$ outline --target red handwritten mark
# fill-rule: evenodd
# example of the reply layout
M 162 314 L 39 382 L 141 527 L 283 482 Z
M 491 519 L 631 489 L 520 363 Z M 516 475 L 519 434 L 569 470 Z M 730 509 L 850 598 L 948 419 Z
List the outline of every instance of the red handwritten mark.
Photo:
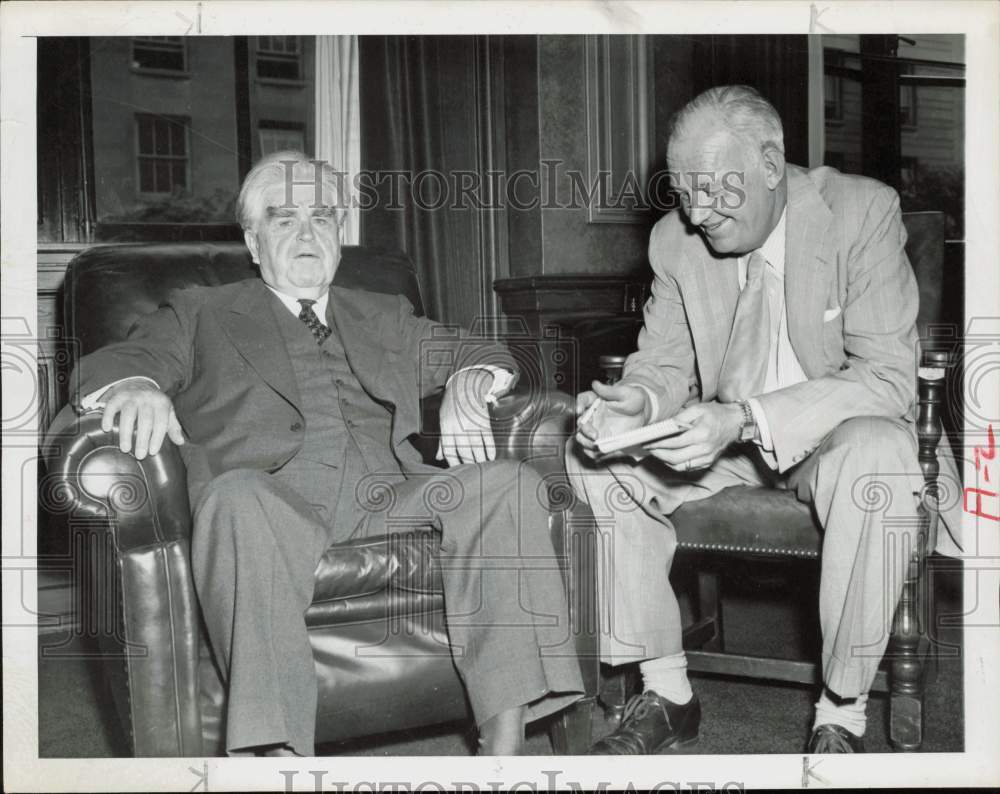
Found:
M 1000 515 L 986 512 L 983 506 L 983 496 L 997 498 L 999 493 L 971 487 L 963 489 L 963 504 L 965 511 L 978 516 L 1000 522 Z M 996 456 L 995 438 L 991 423 L 987 430 L 987 445 L 983 447 L 976 447 L 974 451 L 974 463 L 978 472 L 982 461 L 993 461 Z M 984 465 L 982 469 L 984 480 L 989 483 L 990 479 L 988 467 Z M 975 496 L 975 505 L 970 510 L 969 503 L 970 494 Z
M 993 514 L 986 512 L 983 506 L 983 496 L 991 497 L 996 499 L 999 493 L 987 491 L 983 489 L 969 487 L 964 489 L 963 494 L 964 508 L 966 512 L 995 521 L 1000 521 L 1000 514 Z M 974 508 L 970 509 L 969 504 L 969 498 L 970 494 L 975 494 L 975 504 Z
M 992 423 L 987 428 L 987 447 L 976 447 L 974 451 L 974 463 L 977 470 L 980 468 L 980 458 L 991 461 L 995 459 L 996 453 L 995 441 Z

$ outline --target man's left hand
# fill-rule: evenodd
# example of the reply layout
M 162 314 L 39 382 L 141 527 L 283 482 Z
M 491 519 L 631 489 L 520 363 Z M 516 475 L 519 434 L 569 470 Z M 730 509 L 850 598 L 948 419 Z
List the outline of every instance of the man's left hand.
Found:
M 709 468 L 729 445 L 738 440 L 744 413 L 738 404 L 709 402 L 690 406 L 673 417 L 679 422 L 691 425 L 690 429 L 679 434 L 644 445 L 657 458 L 678 471 L 700 470 Z
M 465 370 L 454 375 L 445 391 L 440 410 L 440 424 L 441 438 L 437 455 L 438 460 L 444 459 L 452 466 L 468 463 L 479 463 L 493 460 L 496 455 L 489 410 L 485 401 L 494 380 L 491 371 L 479 368 Z

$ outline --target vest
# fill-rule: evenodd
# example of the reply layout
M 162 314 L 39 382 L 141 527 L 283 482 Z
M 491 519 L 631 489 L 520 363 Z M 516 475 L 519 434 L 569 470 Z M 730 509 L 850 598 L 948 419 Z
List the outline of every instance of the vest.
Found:
M 392 415 L 389 409 L 371 398 L 353 373 L 335 326 L 328 315 L 327 323 L 334 332 L 319 346 L 310 330 L 275 297 L 271 304 L 295 375 L 304 421 L 303 447 L 276 475 L 300 493 L 333 523 L 338 523 L 336 536 L 347 537 L 345 523 L 357 524 L 363 519 L 355 489 L 367 474 L 399 474 L 400 469 L 391 452 Z

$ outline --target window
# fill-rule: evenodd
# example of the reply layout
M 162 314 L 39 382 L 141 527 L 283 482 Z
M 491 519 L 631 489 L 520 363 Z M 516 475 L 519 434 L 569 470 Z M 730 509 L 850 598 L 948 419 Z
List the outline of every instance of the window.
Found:
M 138 175 L 139 193 L 172 195 L 189 188 L 188 131 L 189 120 L 185 117 L 144 114 L 136 114 Z
M 298 123 L 275 121 L 261 121 L 258 126 L 260 153 L 261 157 L 274 152 L 285 150 L 292 150 L 305 151 L 305 140 L 304 125 Z
M 256 62 L 257 74 L 258 78 L 289 80 L 301 80 L 299 36 L 259 36 L 257 40 L 257 53 Z
M 900 68 L 899 103 L 900 123 L 902 127 L 911 129 L 917 126 L 917 84 L 907 81 L 904 75 L 914 74 L 913 64 L 902 64 Z
M 184 39 L 178 36 L 160 36 L 158 37 L 135 37 L 132 41 L 132 67 L 138 69 L 147 69 L 161 71 L 186 72 L 186 55 Z
M 845 62 L 844 53 L 836 50 L 826 49 L 824 53 L 824 116 L 827 121 L 843 121 L 843 76 L 837 72 L 843 68 Z
M 901 156 L 900 161 L 901 190 L 905 192 L 915 189 L 918 176 L 918 158 L 910 156 Z

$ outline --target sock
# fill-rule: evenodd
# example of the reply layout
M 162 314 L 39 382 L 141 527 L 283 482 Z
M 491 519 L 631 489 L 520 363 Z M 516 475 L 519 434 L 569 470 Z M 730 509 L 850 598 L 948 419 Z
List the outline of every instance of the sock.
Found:
M 687 667 L 686 657 L 683 651 L 679 653 L 646 661 L 640 663 L 639 668 L 643 678 L 643 691 L 652 690 L 669 701 L 677 705 L 683 705 L 690 701 L 693 695 L 686 673 Z
M 866 707 L 868 699 L 868 693 L 859 695 L 856 699 L 843 701 L 839 706 L 824 690 L 817 704 L 813 729 L 823 724 L 835 724 L 843 727 L 859 738 L 864 735 L 866 727 Z

